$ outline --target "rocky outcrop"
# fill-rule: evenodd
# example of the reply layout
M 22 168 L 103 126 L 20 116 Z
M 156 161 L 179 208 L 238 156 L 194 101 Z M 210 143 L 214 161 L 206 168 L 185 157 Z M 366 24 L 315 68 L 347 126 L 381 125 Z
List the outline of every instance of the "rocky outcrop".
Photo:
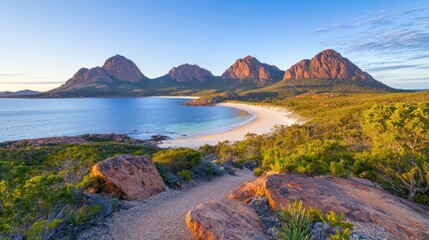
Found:
M 292 174 L 279 174 L 272 172 L 265 174 L 256 180 L 245 184 L 230 195 L 230 199 L 241 200 L 245 200 L 259 196 L 267 196 L 270 206 L 274 209 L 279 209 L 287 203 L 296 200 L 301 200 L 306 205 L 326 212 L 333 211 L 339 213 L 344 213 L 347 219 L 356 222 L 371 223 L 376 224 L 382 227 L 392 234 L 402 239 L 429 239 L 429 208 L 424 206 L 413 203 L 395 196 L 366 181 L 328 177 L 310 177 Z
M 375 81 L 372 76 L 367 73 L 363 71 L 346 58 L 342 57 L 339 53 L 330 49 L 328 49 L 321 52 L 314 57 L 310 60 L 306 59 L 299 62 L 288 69 L 284 74 L 283 80 L 296 79 L 323 79 L 346 80 L 350 80 Z
M 116 197 L 127 200 L 138 200 L 147 198 L 152 195 L 165 191 L 165 185 L 163 180 L 149 157 L 143 156 L 120 155 L 120 156 L 113 157 L 100 162 L 93 166 L 90 174 L 101 179 L 103 183 L 101 187 L 97 191 L 113 197 Z
M 108 75 L 120 81 L 124 81 L 131 82 L 135 83 L 140 81 L 141 79 L 145 77 L 140 71 L 138 67 L 135 64 L 135 63 L 128 59 L 120 55 L 116 55 L 112 57 L 108 59 L 107 59 L 102 68 Z
M 178 82 L 188 82 L 194 80 L 196 80 L 202 82 L 207 81 L 207 80 L 212 78 L 213 74 L 209 71 L 205 69 L 200 67 L 197 65 L 184 64 L 177 67 L 172 68 L 169 72 L 168 75 L 171 79 L 172 80 Z
M 215 202 L 200 204 L 194 209 L 188 212 L 186 219 L 186 224 L 196 238 L 196 239 L 215 240 L 223 239 L 260 240 L 268 239 L 268 236 L 264 232 L 264 227 L 257 214 L 254 210 L 243 203 L 236 201 L 225 201 L 221 202 Z
M 243 59 L 239 59 L 229 68 L 222 74 L 221 79 L 247 80 L 272 81 L 280 80 L 284 72 L 274 66 L 259 62 L 257 59 L 251 56 L 248 56 Z
M 140 81 L 145 77 L 140 71 L 136 65 L 130 60 L 120 55 L 116 55 L 106 60 L 103 67 L 97 67 L 89 69 L 85 68 L 82 68 L 75 73 L 73 77 L 66 82 L 66 86 L 92 84 L 96 83 L 99 84 L 113 83 L 114 81 L 127 82 L 135 83 Z

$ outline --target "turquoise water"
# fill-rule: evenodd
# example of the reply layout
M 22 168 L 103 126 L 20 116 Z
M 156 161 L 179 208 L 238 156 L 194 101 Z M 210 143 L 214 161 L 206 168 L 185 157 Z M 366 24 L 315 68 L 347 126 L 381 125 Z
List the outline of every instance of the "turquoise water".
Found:
M 221 106 L 205 107 L 192 107 L 180 105 L 188 99 L 172 98 L 162 98 L 152 97 L 150 98 L 87 98 L 65 99 L 0 99 L 0 142 L 21 139 L 61 136 L 71 136 L 89 133 L 125 133 L 135 138 L 144 139 L 157 134 L 166 135 L 172 138 L 224 131 L 232 126 L 241 124 L 251 119 L 252 115 L 245 111 L 233 108 Z

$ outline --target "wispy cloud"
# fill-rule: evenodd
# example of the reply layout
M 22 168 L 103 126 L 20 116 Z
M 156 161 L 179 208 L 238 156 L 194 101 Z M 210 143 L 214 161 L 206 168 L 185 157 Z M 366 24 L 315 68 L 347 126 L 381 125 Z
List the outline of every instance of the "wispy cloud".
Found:
M 65 82 L 63 81 L 46 81 L 30 82 L 9 82 L 5 81 L 7 82 L 0 81 L 0 84 L 19 84 L 17 85 L 23 84 L 27 85 L 28 84 L 61 84 Z
M 389 70 L 397 70 L 407 68 L 415 68 L 419 66 L 420 65 L 415 65 L 409 64 L 411 65 L 400 65 L 384 66 L 368 68 L 367 71 L 374 72 L 384 71 Z
M 0 78 L 19 78 L 36 79 L 44 79 L 48 77 L 44 76 L 42 75 L 44 74 L 30 74 L 12 73 L 0 73 Z

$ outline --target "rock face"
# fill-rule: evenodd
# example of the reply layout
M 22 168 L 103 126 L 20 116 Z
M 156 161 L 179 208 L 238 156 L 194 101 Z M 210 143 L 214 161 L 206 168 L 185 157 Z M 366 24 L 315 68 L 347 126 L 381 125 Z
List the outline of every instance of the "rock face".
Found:
M 165 185 L 156 168 L 149 157 L 143 156 L 120 155 L 120 156 L 113 157 L 100 162 L 93 166 L 91 171 L 91 175 L 101 178 L 103 182 L 103 184 L 99 191 L 118 198 L 129 200 L 137 200 L 144 199 L 150 196 L 165 191 Z
M 139 82 L 144 76 L 140 71 L 138 67 L 130 60 L 120 55 L 116 55 L 112 57 L 108 59 L 107 59 L 102 68 L 108 75 L 120 81 L 134 82 Z
M 364 72 L 350 61 L 346 58 L 342 57 L 339 53 L 330 49 L 328 49 L 321 52 L 314 57 L 310 60 L 306 59 L 299 62 L 288 69 L 285 73 L 283 78 L 284 80 L 295 79 L 326 79 L 345 80 L 349 80 L 376 81 L 368 73 Z
M 251 56 L 248 56 L 243 59 L 239 59 L 229 68 L 220 76 L 224 79 L 245 80 L 274 81 L 280 80 L 284 72 L 279 69 L 275 66 L 274 66 L 259 62 L 257 59 Z
M 295 200 L 299 200 L 303 201 L 304 205 L 319 209 L 325 212 L 333 211 L 339 213 L 344 213 L 346 218 L 352 221 L 377 224 L 401 239 L 429 239 L 429 208 L 397 197 L 379 188 L 361 181 L 329 177 L 308 177 L 300 175 L 288 174 L 278 174 L 270 172 L 265 174 L 253 182 L 246 183 L 240 188 L 234 191 L 230 196 L 231 199 L 240 200 L 244 200 L 258 196 L 265 196 L 268 198 L 270 205 L 273 209 L 280 209 L 282 205 Z
M 103 67 L 97 67 L 89 69 L 85 68 L 82 68 L 75 73 L 73 77 L 66 82 L 66 85 L 86 84 L 103 83 L 111 83 L 115 81 L 130 82 L 135 83 L 141 81 L 145 77 L 140 71 L 136 65 L 130 60 L 120 55 L 116 55 L 106 60 Z
M 177 67 L 172 68 L 169 72 L 168 74 L 170 78 L 174 81 L 179 82 L 188 82 L 194 80 L 200 81 L 203 82 L 213 77 L 213 74 L 209 71 L 203 68 L 202 68 L 197 65 L 184 64 Z
M 264 227 L 257 214 L 254 210 L 243 203 L 236 201 L 224 201 L 222 202 L 215 202 L 200 204 L 194 209 L 188 212 L 186 219 L 186 223 L 188 227 L 197 239 L 214 240 L 229 239 L 252 240 L 261 240 L 268 239 L 268 237 L 264 232 Z

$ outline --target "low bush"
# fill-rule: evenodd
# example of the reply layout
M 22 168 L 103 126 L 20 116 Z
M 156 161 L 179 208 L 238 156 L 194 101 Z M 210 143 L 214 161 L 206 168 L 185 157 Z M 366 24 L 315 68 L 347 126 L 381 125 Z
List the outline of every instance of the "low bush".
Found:
M 257 167 L 258 168 L 254 168 L 253 171 L 254 175 L 258 177 L 262 175 L 265 171 L 264 169 Z
M 176 188 L 181 186 L 181 179 L 177 176 L 169 171 L 164 165 L 159 164 L 155 164 L 160 175 L 163 179 L 164 181 L 167 185 L 168 186 L 172 188 Z
M 190 173 L 189 170 L 181 170 L 183 171 L 179 171 L 176 175 L 180 177 L 186 181 L 190 181 L 192 178 Z
M 167 167 L 168 170 L 174 173 L 184 170 L 192 170 L 200 164 L 201 160 L 201 154 L 197 151 L 193 149 L 187 148 L 175 148 L 177 149 L 172 149 L 160 151 L 152 155 L 152 159 L 154 163 L 161 164 Z
M 348 177 L 348 172 L 345 168 L 345 165 L 343 160 L 342 160 L 339 162 L 332 161 L 330 164 L 330 171 L 332 176 L 344 178 Z
M 205 160 L 203 160 L 198 166 L 195 170 L 194 173 L 195 178 L 207 181 L 211 180 L 213 177 L 222 175 L 224 173 L 222 169 L 217 165 L 209 161 Z
M 332 240 L 344 240 L 349 239 L 350 233 L 354 225 L 344 220 L 344 214 L 337 215 L 334 211 L 324 214 L 319 210 L 314 209 L 310 207 L 305 207 L 301 201 L 295 201 L 286 205 L 284 209 L 280 213 L 283 222 L 280 227 L 277 238 L 281 240 L 305 240 L 310 239 L 310 228 L 313 223 L 321 221 L 330 227 L 331 231 L 336 231 L 328 237 Z

